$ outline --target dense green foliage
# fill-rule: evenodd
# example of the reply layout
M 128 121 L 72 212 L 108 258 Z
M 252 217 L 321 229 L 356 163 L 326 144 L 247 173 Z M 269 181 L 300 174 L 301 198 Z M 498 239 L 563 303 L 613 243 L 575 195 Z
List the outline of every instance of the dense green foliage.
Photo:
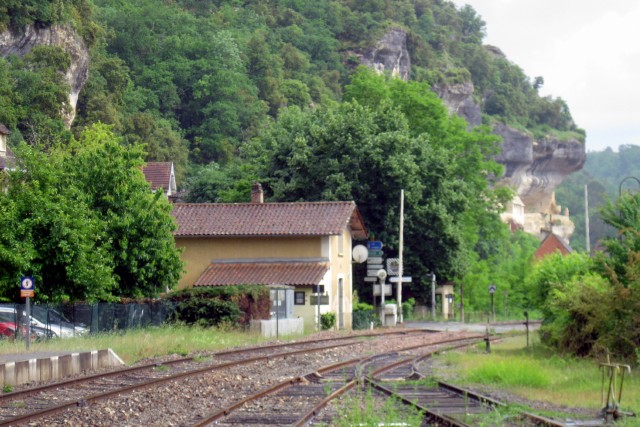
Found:
M 234 158 L 243 143 L 258 134 L 265 121 L 286 106 L 308 107 L 340 100 L 359 54 L 372 45 L 391 27 L 400 27 L 407 32 L 407 44 L 412 60 L 412 80 L 426 82 L 431 86 L 472 82 L 476 88 L 476 99 L 488 115 L 535 132 L 576 131 L 565 103 L 559 99 L 542 98 L 536 94 L 544 79 L 537 77 L 532 84 L 518 66 L 482 46 L 485 24 L 469 5 L 459 10 L 450 1 L 416 0 L 365 2 L 338 0 L 307 2 L 284 0 L 267 3 L 260 1 L 221 1 L 95 0 L 92 5 L 86 0 L 62 1 L 25 1 L 11 1 L 0 7 L 1 25 L 19 32 L 27 23 L 38 26 L 71 23 L 91 46 L 90 78 L 80 96 L 75 126 L 78 130 L 98 120 L 115 126 L 115 130 L 126 138 L 148 143 L 148 159 L 165 160 L 169 157 L 178 164 L 180 173 L 185 172 L 187 152 L 195 163 L 226 162 Z M 23 121 L 6 119 L 12 129 Z M 51 89 L 40 89 L 38 93 L 53 93 Z M 22 88 L 10 88 L 21 94 Z
M 500 173 L 500 166 L 489 159 L 496 149 L 497 138 L 482 126 L 468 132 L 464 121 L 448 114 L 441 101 L 422 83 L 409 83 L 383 77 L 362 68 L 345 91 L 351 100 L 335 106 L 306 110 L 293 107 L 282 111 L 276 123 L 254 144 L 246 150 L 247 156 L 255 164 L 272 199 L 280 201 L 321 200 L 354 200 L 376 236 L 383 241 L 391 254 L 397 251 L 398 241 L 400 189 L 405 189 L 406 210 L 405 221 L 405 263 L 415 277 L 414 288 L 418 294 L 423 294 L 429 271 L 435 271 L 445 279 L 465 273 L 480 228 L 479 219 L 495 213 L 493 208 L 503 194 L 489 189 L 487 175 Z M 480 212 L 478 216 L 470 215 L 469 211 Z M 378 94 L 373 100 L 368 93 Z
M 50 146 L 62 142 L 66 143 L 70 141 L 71 134 L 64 126 L 63 118 L 70 88 L 63 80 L 63 73 L 70 64 L 70 56 L 59 48 L 41 46 L 36 48 L 23 58 L 12 56 L 0 59 L 0 122 L 13 131 L 11 140 L 17 142 L 23 139 L 34 145 Z
M 243 325 L 248 326 L 250 320 L 269 319 L 271 304 L 269 293 L 269 289 L 263 286 L 248 285 L 236 286 L 207 287 L 186 289 L 172 293 L 167 296 L 168 300 L 177 303 L 172 321 L 181 322 L 191 325 L 196 324 L 203 326 L 213 326 L 221 324 Z
M 19 29 L 27 25 L 34 24 L 39 27 L 49 26 L 56 24 L 64 24 L 79 17 L 89 9 L 89 3 L 87 0 L 4 0 L 0 6 L 0 28 L 6 28 Z
M 531 271 L 533 255 L 539 244 L 539 239 L 520 231 L 511 234 L 500 226 L 502 224 L 496 224 L 491 233 L 492 239 L 480 239 L 474 256 L 470 262 L 468 273 L 458 280 L 460 284 L 464 299 L 464 308 L 466 312 L 476 312 L 489 313 L 491 309 L 491 297 L 488 291 L 490 285 L 496 285 L 496 292 L 494 296 L 494 310 L 499 314 L 505 313 L 507 318 L 513 316 L 517 318 L 522 317 L 522 310 L 531 310 L 537 307 L 526 284 L 527 278 Z M 487 251 L 479 250 L 488 242 L 492 242 L 492 247 Z
M 7 191 L 0 193 L 3 226 L 0 235 L 0 294 L 3 299 L 17 300 L 16 285 L 22 275 L 33 275 L 37 288 L 36 301 L 57 302 L 67 300 L 106 300 L 118 297 L 150 296 L 174 287 L 183 268 L 172 235 L 175 225 L 170 215 L 171 206 L 161 192 L 153 193 L 141 172 L 142 154 L 140 147 L 125 147 L 105 126 L 95 126 L 83 132 L 80 140 L 68 146 L 53 147 L 46 153 L 24 144 L 15 147 L 17 167 L 8 174 Z
M 359 302 L 353 304 L 352 309 L 352 328 L 356 330 L 370 329 L 371 325 L 379 326 L 380 322 L 380 317 L 375 309 L 373 305 L 365 303 Z
M 639 355 L 636 350 L 640 345 L 640 234 L 640 194 L 624 194 L 615 204 L 608 203 L 602 212 L 604 222 L 617 230 L 619 236 L 605 239 L 601 242 L 606 250 L 593 259 L 584 254 L 577 253 L 563 257 L 557 254 L 547 257 L 537 265 L 534 273 L 527 281 L 533 300 L 544 312 L 545 321 L 541 329 L 543 341 L 551 345 L 580 356 L 609 353 L 634 361 Z
M 398 252 L 399 190 L 405 189 L 405 265 L 415 280 L 409 290 L 420 300 L 428 299 L 427 274 L 435 270 L 440 281 L 459 279 L 465 285 L 469 307 L 486 310 L 486 283 L 495 281 L 517 305 L 527 303 L 520 285 L 531 253 L 531 241 L 510 235 L 498 218 L 499 206 L 511 196 L 509 190 L 492 187 L 502 168 L 490 159 L 497 153 L 498 139 L 486 125 L 497 119 L 539 135 L 567 131 L 580 136 L 562 99 L 541 98 L 537 92 L 544 79 L 530 81 L 520 68 L 481 44 L 486 25 L 470 6 L 460 9 L 443 0 L 320 0 L 316 1 L 278 0 L 273 2 L 225 0 L 94 0 L 91 8 L 85 0 L 8 2 L 6 27 L 70 23 L 90 46 L 90 76 L 79 96 L 76 119 L 70 131 L 64 127 L 62 106 L 67 92 L 62 75 L 70 58 L 57 49 L 35 50 L 25 58 L 0 58 L 0 120 L 10 128 L 12 146 L 25 141 L 49 154 L 19 153 L 26 160 L 41 155 L 78 168 L 78 173 L 58 177 L 69 189 L 54 181 L 42 190 L 38 179 L 23 188 L 25 201 L 39 190 L 52 206 L 77 198 L 85 203 L 61 208 L 61 217 L 81 217 L 72 228 L 80 237 L 39 234 L 44 243 L 73 247 L 64 261 L 71 266 L 55 279 L 77 281 L 100 267 L 114 273 L 92 276 L 94 291 L 82 295 L 87 298 L 159 292 L 174 282 L 177 273 L 173 249 L 163 236 L 170 227 L 163 218 L 143 215 L 144 206 L 167 210 L 162 202 L 133 197 L 143 187 L 139 175 L 127 168 L 143 160 L 174 161 L 180 185 L 187 187 L 189 201 L 239 202 L 249 200 L 250 183 L 260 180 L 272 201 L 355 200 L 373 236 L 384 241 L 387 256 Z M 410 83 L 359 68 L 360 56 L 392 28 L 404 29 L 412 62 Z M 468 130 L 465 121 L 450 114 L 431 89 L 473 82 L 477 103 L 484 109 L 484 125 Z M 15 273 L 39 258 L 27 248 L 21 251 L 4 251 Z M 97 121 L 108 125 L 115 135 L 112 142 L 93 149 L 90 141 L 110 139 L 92 128 Z M 26 215 L 16 206 L 2 206 L 9 225 Z M 6 248 L 17 248 L 19 238 L 9 233 L 0 240 Z M 152 274 L 162 265 L 169 271 L 162 280 Z M 96 211 L 81 219 L 85 205 Z M 83 239 L 86 235 L 96 235 L 97 242 Z M 107 187 L 111 181 L 128 185 Z M 84 151 L 72 141 L 88 145 Z M 79 244 L 62 244 L 74 238 Z M 94 217 L 109 218 L 103 224 Z

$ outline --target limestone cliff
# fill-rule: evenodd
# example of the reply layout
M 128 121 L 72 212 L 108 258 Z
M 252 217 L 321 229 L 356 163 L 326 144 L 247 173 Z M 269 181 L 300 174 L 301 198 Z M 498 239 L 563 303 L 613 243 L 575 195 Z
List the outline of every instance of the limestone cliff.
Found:
M 464 83 L 449 85 L 436 85 L 432 88 L 444 102 L 450 112 L 457 114 L 466 120 L 471 127 L 477 126 L 482 123 L 482 112 L 479 105 L 473 100 L 474 86 L 472 82 L 466 82 Z
M 407 81 L 409 80 L 411 63 L 409 53 L 407 49 L 406 42 L 407 35 L 405 31 L 400 29 L 395 28 L 389 30 L 375 46 L 356 55 L 360 57 L 361 63 L 376 70 L 381 73 L 388 72 L 392 75 Z
M 66 125 L 70 126 L 75 116 L 75 110 L 79 93 L 88 77 L 89 67 L 89 55 L 87 47 L 81 37 L 69 26 L 56 26 L 40 28 L 32 25 L 26 27 L 21 31 L 17 32 L 8 30 L 0 33 L 0 55 L 5 56 L 12 54 L 23 56 L 30 52 L 36 46 L 43 45 L 60 47 L 70 55 L 71 65 L 64 76 L 70 88 L 69 100 L 70 112 L 65 118 Z
M 575 228 L 566 209 L 562 210 L 555 200 L 555 190 L 566 176 L 582 168 L 586 159 L 584 143 L 575 139 L 561 140 L 549 137 L 538 140 L 503 124 L 494 126 L 494 132 L 503 138 L 501 153 L 496 160 L 506 166 L 503 181 L 515 189 L 523 204 L 524 215 L 522 220 L 516 221 L 529 233 L 541 238 L 545 235 L 543 230 L 550 230 L 568 242 Z M 507 220 L 513 219 L 513 211 L 508 211 L 502 217 Z
M 523 205 L 523 212 L 517 215 L 512 212 L 506 212 L 503 218 L 510 221 L 518 217 L 518 222 L 528 233 L 543 237 L 542 229 L 551 230 L 568 241 L 573 233 L 574 227 L 566 210 L 562 212 L 555 200 L 555 190 L 566 176 L 581 169 L 586 159 L 585 144 L 576 139 L 564 140 L 548 137 L 536 140 L 525 132 L 514 129 L 504 124 L 496 124 L 493 131 L 502 137 L 501 152 L 495 159 L 506 167 L 503 181 L 515 189 Z M 398 28 L 388 32 L 376 45 L 361 57 L 361 62 L 381 72 L 391 70 L 394 75 L 408 80 L 410 73 L 410 60 L 406 46 L 406 33 Z M 466 119 L 471 128 L 482 123 L 482 110 L 474 98 L 474 87 L 471 81 L 459 84 L 435 86 L 433 89 L 444 102 L 451 113 L 455 113 Z M 497 57 L 505 57 L 499 48 L 486 45 L 487 52 Z

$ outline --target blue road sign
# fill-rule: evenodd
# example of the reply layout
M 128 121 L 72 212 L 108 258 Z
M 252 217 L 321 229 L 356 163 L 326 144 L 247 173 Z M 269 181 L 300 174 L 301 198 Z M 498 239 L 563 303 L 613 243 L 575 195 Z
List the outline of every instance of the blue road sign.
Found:
M 381 250 L 383 246 L 383 245 L 381 241 L 368 241 L 367 244 L 368 249 L 371 250 Z
M 21 290 L 30 291 L 36 290 L 35 289 L 33 277 L 27 276 L 24 277 L 21 277 L 20 286 L 21 284 Z

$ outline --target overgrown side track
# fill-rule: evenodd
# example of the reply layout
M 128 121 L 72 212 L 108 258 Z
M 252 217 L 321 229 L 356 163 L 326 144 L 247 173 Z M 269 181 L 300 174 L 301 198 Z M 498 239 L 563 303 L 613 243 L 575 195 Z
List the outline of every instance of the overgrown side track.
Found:
M 430 425 L 463 427 L 475 425 L 478 414 L 486 414 L 496 408 L 507 406 L 502 403 L 486 396 L 453 385 L 422 378 L 421 370 L 417 367 L 427 359 L 428 355 L 419 357 L 412 360 L 401 360 L 394 365 L 388 364 L 372 372 L 363 379 L 365 383 L 376 390 L 394 398 L 401 402 L 414 407 L 424 413 L 425 419 Z M 513 425 L 523 427 L 529 426 L 560 427 L 564 425 L 562 422 L 522 411 L 513 421 Z

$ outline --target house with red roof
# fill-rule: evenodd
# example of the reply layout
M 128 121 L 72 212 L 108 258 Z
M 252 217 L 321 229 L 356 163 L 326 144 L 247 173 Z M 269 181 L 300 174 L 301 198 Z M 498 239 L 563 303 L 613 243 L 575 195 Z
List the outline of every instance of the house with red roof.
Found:
M 558 252 L 563 255 L 563 256 L 573 252 L 571 246 L 560 237 L 553 233 L 548 232 L 545 238 L 541 241 L 540 245 L 534 254 L 534 258 L 536 261 L 541 259 L 548 255 L 553 253 Z
M 142 170 L 146 180 L 149 182 L 153 191 L 161 189 L 168 198 L 175 195 L 177 191 L 175 175 L 173 162 L 147 162 Z
M 335 312 L 337 327 L 351 329 L 353 278 L 351 256 L 352 240 L 366 240 L 367 232 L 363 220 L 354 202 L 318 202 L 264 203 L 261 184 L 254 184 L 251 203 L 218 204 L 214 203 L 191 204 L 187 203 L 175 203 L 172 213 L 179 225 L 175 235 L 176 245 L 184 250 L 182 255 L 186 271 L 178 287 L 218 286 L 248 284 L 256 284 L 290 288 L 289 297 L 283 304 L 291 306 L 293 316 L 303 318 L 306 326 L 318 325 L 318 313 Z

